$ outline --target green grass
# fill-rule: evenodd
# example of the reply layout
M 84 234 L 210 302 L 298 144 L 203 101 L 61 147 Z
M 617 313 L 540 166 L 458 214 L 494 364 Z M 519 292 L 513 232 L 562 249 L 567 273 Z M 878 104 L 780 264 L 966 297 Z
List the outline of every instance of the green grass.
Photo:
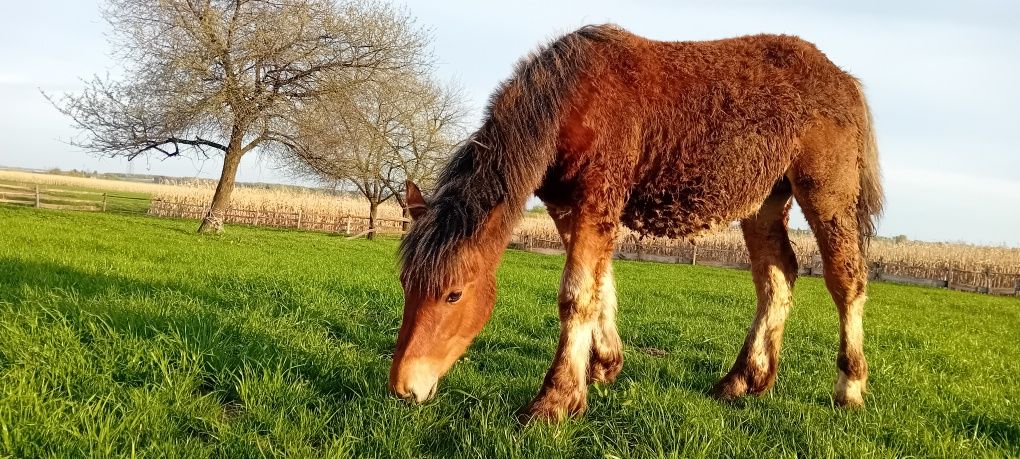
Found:
M 92 201 L 97 205 L 102 205 L 103 197 L 92 193 L 107 193 L 107 205 L 106 210 L 110 212 L 127 213 L 146 213 L 150 205 L 151 195 L 147 193 L 119 191 L 96 188 L 83 187 L 64 185 L 47 184 L 39 185 L 40 189 L 47 190 L 40 201 L 44 204 L 65 205 L 83 205 L 87 203 L 70 203 L 60 198 L 67 198 L 81 200 Z M 0 185 L 8 185 L 22 187 L 34 188 L 35 184 L 5 180 L 0 180 Z M 23 198 L 17 198 L 30 205 L 34 203 L 34 198 Z
M 422 406 L 409 406 L 389 396 L 384 388 L 402 303 L 394 259 L 395 241 L 350 241 L 328 234 L 235 227 L 218 237 L 198 236 L 194 221 L 0 207 L 0 457 L 79 456 L 199 457 L 324 456 L 442 457 L 783 456 L 883 456 L 999 457 L 1020 455 L 1020 300 L 887 284 L 872 284 L 865 324 L 871 388 L 864 411 L 848 412 L 831 407 L 837 342 L 835 311 L 819 278 L 801 278 L 788 327 L 778 383 L 769 394 L 733 404 L 720 403 L 705 394 L 734 358 L 753 313 L 753 289 L 747 271 L 617 261 L 625 368 L 616 384 L 592 388 L 586 416 L 557 425 L 518 425 L 512 414 L 534 394 L 550 361 L 559 331 L 554 304 L 562 257 L 508 251 L 499 275 L 500 297 L 492 320 L 467 354 L 441 383 L 437 399 Z

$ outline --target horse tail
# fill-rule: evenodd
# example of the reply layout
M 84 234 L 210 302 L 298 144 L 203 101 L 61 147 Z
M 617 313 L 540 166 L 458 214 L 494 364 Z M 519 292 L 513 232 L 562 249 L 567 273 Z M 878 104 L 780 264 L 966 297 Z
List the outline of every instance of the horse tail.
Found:
M 875 234 L 877 220 L 882 211 L 884 199 L 878 156 L 878 150 L 871 111 L 865 97 L 863 88 L 860 82 L 855 80 L 857 89 L 864 112 L 863 123 L 860 128 L 859 177 L 859 193 L 857 205 L 857 216 L 860 242 L 862 250 L 866 250 L 869 241 Z

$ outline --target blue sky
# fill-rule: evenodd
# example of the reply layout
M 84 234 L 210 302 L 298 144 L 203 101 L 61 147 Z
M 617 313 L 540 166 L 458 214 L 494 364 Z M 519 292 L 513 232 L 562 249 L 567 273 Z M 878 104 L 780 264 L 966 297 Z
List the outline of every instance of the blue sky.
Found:
M 1020 1 L 916 2 L 858 1 L 839 6 L 810 1 L 753 2 L 665 1 L 545 1 L 499 2 L 457 1 L 397 1 L 432 32 L 440 77 L 460 82 L 477 114 L 494 86 L 509 74 L 515 61 L 538 44 L 587 23 L 613 22 L 651 38 L 667 40 L 700 40 L 763 32 L 796 34 L 817 44 L 835 62 L 864 81 L 875 116 L 887 192 L 887 210 L 878 230 L 885 235 L 905 234 L 914 239 L 962 241 L 1020 246 L 1020 87 L 1016 83 L 1020 69 Z M 80 87 L 78 78 L 115 71 L 104 36 L 107 26 L 99 16 L 98 4 L 88 1 L 4 2 L 0 13 L 0 164 L 36 168 L 59 167 L 121 172 L 130 169 L 123 160 L 93 157 L 62 142 L 75 133 L 39 94 L 40 88 L 50 92 L 73 91 Z M 219 160 L 155 159 L 137 162 L 131 170 L 158 174 L 213 177 L 219 173 Z M 285 181 L 270 159 L 251 156 L 242 161 L 240 180 Z

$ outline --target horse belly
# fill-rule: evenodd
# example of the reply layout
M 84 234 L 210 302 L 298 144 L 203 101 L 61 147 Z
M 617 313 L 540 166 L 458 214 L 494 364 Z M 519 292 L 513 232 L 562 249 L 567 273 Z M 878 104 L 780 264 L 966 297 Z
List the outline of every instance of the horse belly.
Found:
M 649 172 L 633 186 L 621 219 L 623 224 L 639 233 L 663 237 L 678 238 L 695 236 L 749 216 L 758 210 L 776 182 L 782 177 L 789 165 L 789 155 L 745 153 L 728 157 L 722 155 L 685 161 L 681 160 L 660 165 L 658 170 Z

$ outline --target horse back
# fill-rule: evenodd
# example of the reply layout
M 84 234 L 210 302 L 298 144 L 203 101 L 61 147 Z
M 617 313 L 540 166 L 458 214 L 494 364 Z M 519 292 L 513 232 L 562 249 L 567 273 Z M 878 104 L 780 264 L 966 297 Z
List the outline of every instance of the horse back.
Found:
M 616 41 L 603 43 L 583 82 L 578 86 L 569 116 L 561 122 L 559 156 L 538 196 L 554 198 L 579 189 L 617 190 L 618 196 L 595 196 L 601 202 L 622 201 L 621 221 L 632 229 L 659 236 L 686 237 L 754 213 L 801 152 L 800 139 L 819 120 L 828 119 L 838 126 L 853 126 L 861 110 L 854 79 L 829 61 L 814 45 L 792 36 L 760 35 L 704 42 L 659 42 L 628 34 Z

